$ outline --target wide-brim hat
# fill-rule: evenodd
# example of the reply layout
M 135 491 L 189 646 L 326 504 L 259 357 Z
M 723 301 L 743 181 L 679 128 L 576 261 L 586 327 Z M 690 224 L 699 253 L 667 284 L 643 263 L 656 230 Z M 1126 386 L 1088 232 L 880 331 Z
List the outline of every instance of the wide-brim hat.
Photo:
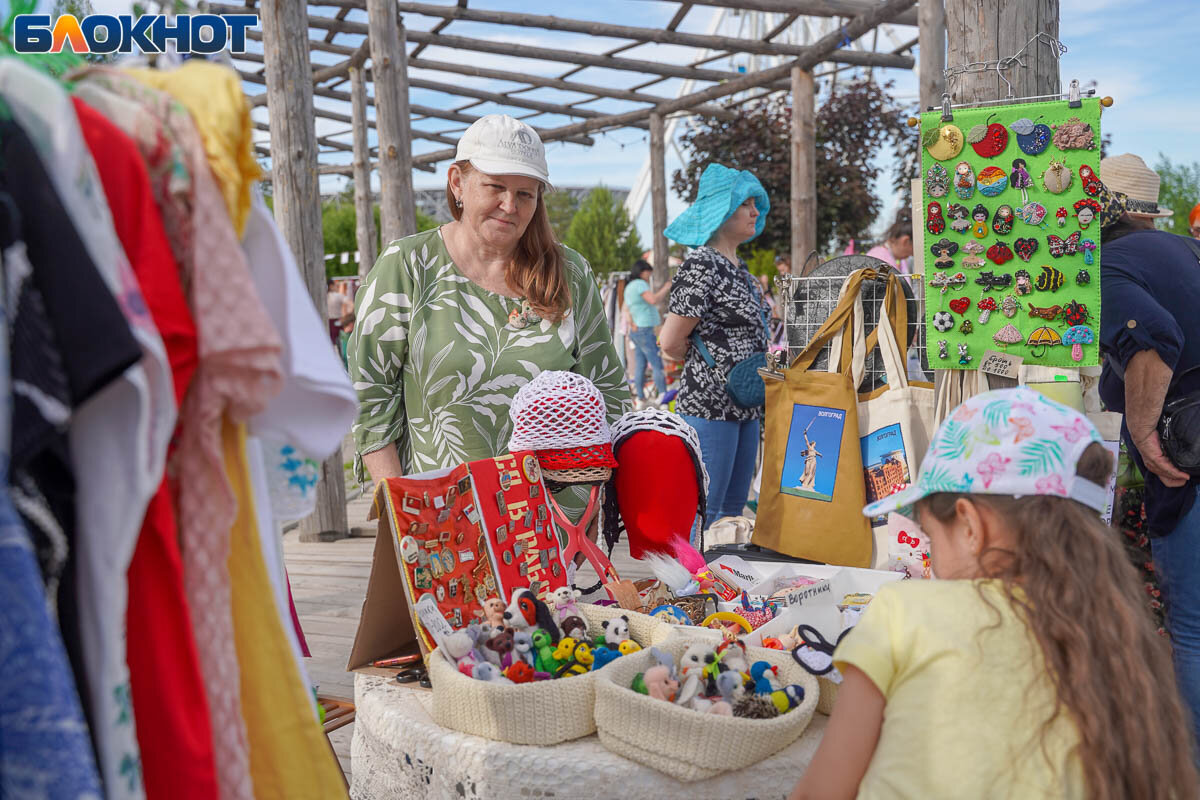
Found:
M 479 118 L 463 133 L 458 142 L 455 161 L 467 161 L 482 172 L 492 175 L 518 175 L 538 179 L 549 189 L 550 184 L 544 146 L 537 132 L 526 123 L 504 114 L 490 114 Z
M 924 498 L 941 493 L 984 494 L 1021 497 L 1038 495 L 1070 498 L 1102 514 L 1108 507 L 1108 490 L 1076 474 L 1077 463 L 1084 450 L 1103 439 L 1086 416 L 1027 387 L 989 391 L 969 399 L 951 413 L 937 431 L 922 462 L 919 475 L 913 485 L 865 507 L 862 513 L 871 518 L 913 505 Z
M 748 171 L 734 169 L 714 162 L 706 167 L 700 178 L 696 201 L 666 227 L 664 233 L 667 238 L 687 246 L 696 247 L 706 244 L 721 226 L 747 198 L 753 197 L 759 214 L 753 239 L 762 233 L 770 206 L 769 198 L 763 186 L 754 174 Z
M 1173 210 L 1160 207 L 1158 203 L 1161 180 L 1159 175 L 1147 166 L 1143 160 L 1137 155 L 1127 153 L 1103 159 L 1100 163 L 1101 180 L 1110 191 L 1123 196 L 1125 214 L 1150 218 L 1161 218 L 1173 215 Z

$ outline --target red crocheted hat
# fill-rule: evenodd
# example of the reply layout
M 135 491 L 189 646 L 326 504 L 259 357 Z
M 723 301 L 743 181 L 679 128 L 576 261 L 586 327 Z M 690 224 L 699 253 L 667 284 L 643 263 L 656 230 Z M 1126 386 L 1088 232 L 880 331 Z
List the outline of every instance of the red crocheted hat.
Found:
M 619 465 L 613 454 L 613 450 L 611 444 L 605 444 L 571 448 L 535 451 L 542 469 L 559 470 L 598 467 L 614 468 Z

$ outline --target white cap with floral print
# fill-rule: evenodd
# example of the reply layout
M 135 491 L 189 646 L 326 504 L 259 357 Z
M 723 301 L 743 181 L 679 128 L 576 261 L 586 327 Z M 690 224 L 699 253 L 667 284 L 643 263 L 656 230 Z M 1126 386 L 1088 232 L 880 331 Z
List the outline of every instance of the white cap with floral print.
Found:
M 915 484 L 864 508 L 864 514 L 871 518 L 912 504 L 935 493 L 989 494 L 1012 496 L 1047 495 L 1072 499 L 1101 513 L 1107 509 L 1107 489 L 1075 474 L 1079 458 L 1088 445 L 1102 440 L 1096 428 L 1082 414 L 1031 389 L 1022 387 L 987 392 L 973 397 L 957 408 L 940 426 L 929 447 Z

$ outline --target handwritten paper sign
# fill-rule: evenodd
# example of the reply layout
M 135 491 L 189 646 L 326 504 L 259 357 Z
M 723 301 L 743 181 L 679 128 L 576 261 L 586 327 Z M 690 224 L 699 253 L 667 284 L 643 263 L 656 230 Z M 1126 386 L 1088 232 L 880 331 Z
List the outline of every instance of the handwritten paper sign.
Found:
M 1012 354 L 1004 353 L 991 350 L 986 350 L 980 362 L 979 372 L 1017 380 L 1019 368 L 1023 362 L 1023 357 Z

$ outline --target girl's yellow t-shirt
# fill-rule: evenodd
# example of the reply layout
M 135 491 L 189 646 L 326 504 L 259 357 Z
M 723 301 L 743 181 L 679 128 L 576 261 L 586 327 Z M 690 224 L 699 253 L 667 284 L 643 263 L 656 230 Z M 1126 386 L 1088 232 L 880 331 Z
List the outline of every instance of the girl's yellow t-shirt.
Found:
M 893 582 L 879 591 L 857 625 L 835 650 L 835 663 L 840 669 L 849 663 L 864 672 L 887 698 L 880 740 L 859 789 L 858 798 L 988 798 L 1022 800 L 1037 798 L 1084 798 L 1086 794 L 1081 764 L 1074 751 L 1079 741 L 1078 733 L 1064 706 L 1041 738 L 1043 724 L 1055 710 L 1055 692 L 1036 641 L 993 581 L 933 580 Z

